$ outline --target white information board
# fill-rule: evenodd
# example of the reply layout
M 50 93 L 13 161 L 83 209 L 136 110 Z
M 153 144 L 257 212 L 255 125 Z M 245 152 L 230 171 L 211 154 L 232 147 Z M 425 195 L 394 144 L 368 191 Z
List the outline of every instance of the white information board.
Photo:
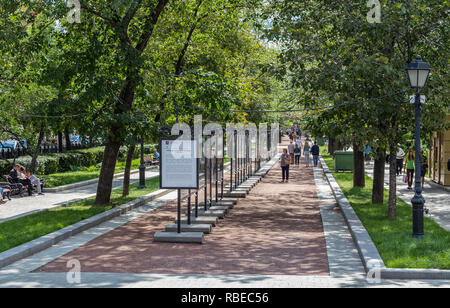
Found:
M 161 189 L 199 189 L 198 159 L 196 158 L 197 144 L 195 140 L 176 140 L 162 139 L 160 143 L 161 154 L 160 169 L 160 185 Z

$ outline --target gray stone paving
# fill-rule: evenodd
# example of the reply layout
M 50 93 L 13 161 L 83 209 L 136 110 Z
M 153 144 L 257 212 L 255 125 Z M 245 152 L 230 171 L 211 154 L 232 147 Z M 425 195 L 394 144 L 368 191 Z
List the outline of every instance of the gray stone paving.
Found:
M 22 198 L 18 197 L 13 198 L 5 204 L 0 206 L 0 223 L 35 213 L 60 206 L 67 203 L 92 197 L 96 195 L 97 188 L 97 184 L 90 185 L 61 192 L 55 193 L 47 193 L 42 196 L 35 195 L 31 197 L 26 196 Z M 123 186 L 123 178 L 118 178 L 113 181 L 113 189 L 119 188 Z M 155 171 L 149 171 L 145 173 L 147 179 L 160 175 L 159 172 Z M 138 182 L 139 174 L 133 174 L 130 178 L 132 183 Z
M 425 182 L 423 196 L 425 198 L 426 202 L 425 206 L 430 210 L 430 217 L 434 220 L 441 226 L 448 231 L 450 231 L 450 192 Z M 397 196 L 410 205 L 414 195 L 414 191 L 407 190 L 407 184 L 403 182 L 403 175 L 397 177 Z M 366 163 L 366 172 L 369 177 L 373 178 L 373 163 Z M 385 183 L 385 187 L 389 189 L 389 166 L 386 164 Z
M 327 246 L 328 261 L 330 269 L 330 273 L 332 277 L 345 277 L 350 276 L 365 277 L 365 271 L 349 230 L 341 212 L 336 206 L 337 204 L 330 187 L 324 176 L 321 168 L 314 168 L 314 175 L 318 193 L 318 198 L 325 204 L 320 208 L 321 212 L 323 225 Z
M 22 274 L 12 277 L 5 275 L 0 275 L 0 288 L 68 288 L 72 287 L 77 288 L 159 288 L 261 288 L 372 288 L 444 288 L 450 288 L 450 281 L 416 281 L 394 280 L 385 280 L 375 284 L 370 284 L 364 279 L 351 276 L 340 278 L 304 276 L 273 276 L 251 275 L 163 275 L 141 274 L 119 274 L 97 273 L 81 273 L 79 284 L 70 284 L 67 279 L 68 273 L 51 273 L 49 274 Z

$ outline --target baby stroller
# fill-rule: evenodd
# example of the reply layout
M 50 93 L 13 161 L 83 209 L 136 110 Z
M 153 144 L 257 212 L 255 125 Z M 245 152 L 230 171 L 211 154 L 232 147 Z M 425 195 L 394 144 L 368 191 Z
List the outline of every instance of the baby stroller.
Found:
M 3 190 L 3 196 L 0 196 L 2 198 L 0 198 L 2 201 L 5 196 L 8 200 L 11 200 L 10 196 L 11 192 L 11 187 L 5 183 L 0 183 L 0 186 Z

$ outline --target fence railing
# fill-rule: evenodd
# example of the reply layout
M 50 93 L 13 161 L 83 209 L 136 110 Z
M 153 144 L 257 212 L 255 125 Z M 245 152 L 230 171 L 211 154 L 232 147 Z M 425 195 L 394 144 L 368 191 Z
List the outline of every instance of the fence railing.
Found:
M 25 149 L 21 147 L 16 149 L 6 148 L 1 148 L 0 151 L 0 159 L 12 159 L 27 155 L 27 153 Z M 59 152 L 59 148 L 57 144 L 52 144 L 50 145 L 41 145 L 39 153 L 40 155 L 44 154 L 48 154 L 62 152 L 66 152 L 68 148 L 64 147 Z M 84 145 L 82 144 L 72 144 L 70 150 L 77 150 L 90 148 L 95 146 Z

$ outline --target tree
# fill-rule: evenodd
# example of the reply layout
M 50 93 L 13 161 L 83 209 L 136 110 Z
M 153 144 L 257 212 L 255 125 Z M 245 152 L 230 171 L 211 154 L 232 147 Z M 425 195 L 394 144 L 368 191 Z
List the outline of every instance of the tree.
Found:
M 286 66 L 294 87 L 302 88 L 307 98 L 299 102 L 307 108 L 328 107 L 311 119 L 315 128 L 322 127 L 322 132 L 331 132 L 347 136 L 357 154 L 364 144 L 374 149 L 376 161 L 373 202 L 381 202 L 384 181 L 383 156 L 386 150 L 394 151 L 398 143 L 402 143 L 405 132 L 412 130 L 412 109 L 408 103 L 406 94 L 408 86 L 404 73 L 404 67 L 413 59 L 415 54 L 421 53 L 436 69 L 436 74 L 425 91 L 432 97 L 428 108 L 437 113 L 424 115 L 435 119 L 441 115 L 432 125 L 430 120 L 424 120 L 424 138 L 430 131 L 442 127 L 448 99 L 442 97 L 448 78 L 444 72 L 449 66 L 443 51 L 448 50 L 448 27 L 445 27 L 445 21 L 448 17 L 448 10 L 443 9 L 442 5 L 448 8 L 449 4 L 438 1 L 407 1 L 391 1 L 384 3 L 382 24 L 371 24 L 366 21 L 367 9 L 361 1 L 331 1 L 311 0 L 302 2 L 280 1 L 271 1 L 265 13 L 269 15 L 275 12 L 277 17 L 266 29 L 267 37 L 278 41 L 283 45 L 282 59 Z M 395 218 L 396 182 L 392 161 L 391 166 L 390 201 L 389 218 Z M 355 186 L 361 186 L 364 178 L 362 164 L 355 172 Z

